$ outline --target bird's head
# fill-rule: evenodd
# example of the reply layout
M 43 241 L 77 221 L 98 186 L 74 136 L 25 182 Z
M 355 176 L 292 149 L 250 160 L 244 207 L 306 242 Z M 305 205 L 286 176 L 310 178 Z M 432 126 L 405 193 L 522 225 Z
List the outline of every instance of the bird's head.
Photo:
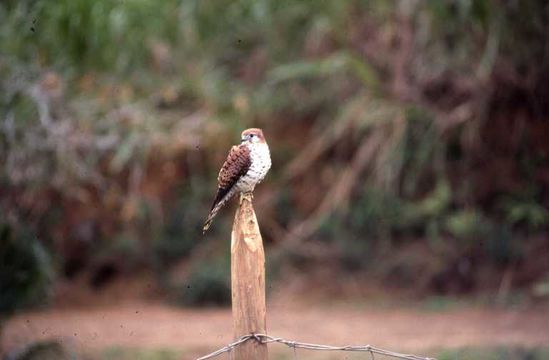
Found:
M 265 138 L 261 129 L 257 128 L 251 128 L 243 131 L 241 137 L 241 143 L 266 143 L 266 142 Z

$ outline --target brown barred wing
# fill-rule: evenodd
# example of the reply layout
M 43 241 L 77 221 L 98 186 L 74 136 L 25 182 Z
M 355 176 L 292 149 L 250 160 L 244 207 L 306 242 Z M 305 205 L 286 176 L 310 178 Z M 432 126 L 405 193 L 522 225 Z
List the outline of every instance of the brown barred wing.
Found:
M 245 145 L 241 145 L 237 146 L 233 146 L 230 151 L 228 156 L 219 173 L 218 180 L 218 189 L 208 217 L 204 225 L 203 232 L 206 232 L 217 213 L 224 205 L 235 193 L 235 185 L 242 176 L 246 174 L 249 169 L 251 164 L 250 151 L 249 147 Z

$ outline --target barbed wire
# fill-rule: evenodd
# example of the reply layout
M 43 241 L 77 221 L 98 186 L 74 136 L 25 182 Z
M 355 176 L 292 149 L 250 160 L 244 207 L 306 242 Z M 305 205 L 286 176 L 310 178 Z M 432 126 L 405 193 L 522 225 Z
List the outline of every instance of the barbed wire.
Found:
M 229 357 L 232 350 L 245 342 L 253 339 L 262 344 L 273 343 L 280 343 L 294 349 L 294 355 L 297 348 L 309 350 L 328 351 L 340 351 L 363 352 L 369 352 L 373 360 L 376 354 L 400 359 L 413 360 L 436 360 L 435 358 L 423 357 L 410 354 L 405 354 L 383 349 L 369 345 L 365 345 L 353 346 L 349 345 L 345 346 L 335 346 L 300 342 L 288 340 L 279 337 L 275 337 L 264 334 L 249 334 L 241 337 L 234 342 L 229 344 L 222 348 L 195 360 L 205 360 L 213 358 L 225 353 L 229 353 Z

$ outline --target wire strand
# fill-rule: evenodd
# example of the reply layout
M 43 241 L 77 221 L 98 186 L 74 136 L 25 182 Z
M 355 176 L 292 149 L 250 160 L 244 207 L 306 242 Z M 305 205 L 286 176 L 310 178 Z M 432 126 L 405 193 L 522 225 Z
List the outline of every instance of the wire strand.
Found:
M 404 354 L 368 345 L 363 345 L 353 346 L 349 345 L 343 346 L 337 346 L 299 342 L 285 339 L 264 334 L 249 334 L 241 337 L 234 342 L 229 344 L 222 348 L 195 360 L 205 360 L 213 358 L 227 352 L 231 352 L 235 348 L 247 341 L 252 339 L 262 344 L 275 343 L 283 344 L 294 350 L 294 355 L 297 348 L 315 351 L 340 351 L 363 352 L 369 352 L 372 357 L 376 354 L 400 359 L 413 360 L 436 360 L 435 358 L 423 357 L 410 354 Z

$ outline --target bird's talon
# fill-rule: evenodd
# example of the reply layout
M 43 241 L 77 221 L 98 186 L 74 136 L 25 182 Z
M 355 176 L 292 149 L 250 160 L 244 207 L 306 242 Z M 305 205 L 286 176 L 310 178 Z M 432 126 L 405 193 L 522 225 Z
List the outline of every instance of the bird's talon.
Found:
M 245 193 L 241 193 L 240 196 L 240 204 L 242 204 L 242 201 L 245 199 L 251 202 L 253 198 L 253 193 L 251 192 L 247 192 Z

